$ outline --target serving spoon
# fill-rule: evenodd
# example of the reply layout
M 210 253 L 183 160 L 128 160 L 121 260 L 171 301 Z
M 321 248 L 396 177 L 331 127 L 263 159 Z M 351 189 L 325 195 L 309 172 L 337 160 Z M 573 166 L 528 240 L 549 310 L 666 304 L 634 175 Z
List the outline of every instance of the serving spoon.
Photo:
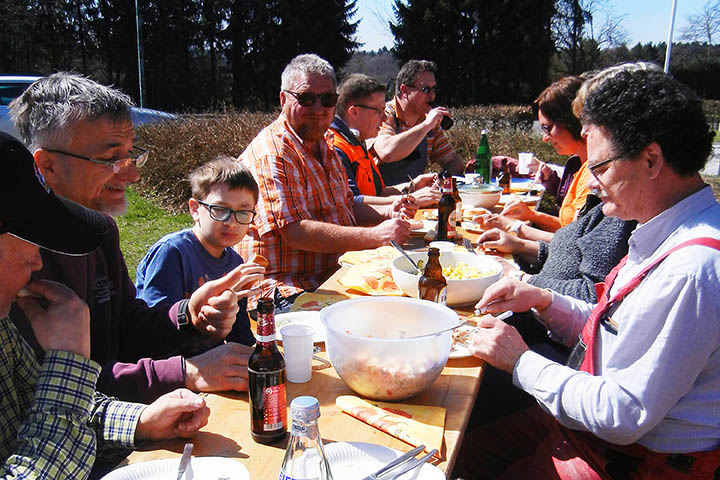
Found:
M 418 266 L 415 262 L 399 244 L 393 240 L 390 240 L 391 245 L 395 248 L 409 261 L 411 265 L 415 270 L 416 273 L 420 273 L 420 270 Z

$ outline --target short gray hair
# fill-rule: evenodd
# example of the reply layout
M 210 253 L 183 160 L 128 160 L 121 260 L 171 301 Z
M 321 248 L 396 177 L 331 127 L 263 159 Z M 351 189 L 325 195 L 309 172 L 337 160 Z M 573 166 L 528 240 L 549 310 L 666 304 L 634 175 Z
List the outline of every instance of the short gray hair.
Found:
M 330 63 L 322 58 L 315 54 L 301 54 L 292 59 L 282 72 L 281 79 L 281 90 L 290 90 L 297 76 L 313 73 L 328 77 L 332 80 L 334 88 L 338 86 L 334 69 Z
M 13 121 L 26 145 L 32 149 L 42 146 L 61 145 L 67 140 L 63 138 L 64 129 L 79 121 L 94 120 L 107 115 L 114 121 L 122 122 L 131 120 L 130 109 L 134 104 L 129 96 L 116 89 L 102 85 L 88 78 L 74 73 L 59 72 L 35 81 L 22 95 L 11 102 L 10 113 Z
M 395 90 L 395 94 L 399 95 L 401 85 L 414 86 L 414 82 L 416 81 L 416 76 L 419 72 L 426 71 L 434 74 L 437 70 L 437 66 L 434 61 L 424 60 L 408 60 L 401 68 L 396 78 Z

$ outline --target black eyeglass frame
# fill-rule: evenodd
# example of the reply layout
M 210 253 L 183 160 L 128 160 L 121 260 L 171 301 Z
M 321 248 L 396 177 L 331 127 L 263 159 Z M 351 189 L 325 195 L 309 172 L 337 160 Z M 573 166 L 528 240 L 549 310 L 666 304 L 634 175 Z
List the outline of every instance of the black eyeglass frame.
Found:
M 338 94 L 333 92 L 327 92 L 319 94 L 316 94 L 312 92 L 295 92 L 288 90 L 283 90 L 283 91 L 292 95 L 302 107 L 311 107 L 315 105 L 317 101 L 320 101 L 321 106 L 325 108 L 331 108 L 336 106 L 338 98 Z
M 130 153 L 127 157 L 114 160 L 101 160 L 72 153 L 61 150 L 44 148 L 44 150 L 53 153 L 64 155 L 94 163 L 114 168 L 123 162 L 130 160 L 138 167 L 141 167 L 146 164 L 149 157 L 149 151 L 143 147 L 133 145 Z
M 593 165 L 592 166 L 588 165 L 588 169 L 593 176 L 597 179 L 599 180 L 598 175 L 596 172 L 597 169 L 602 166 L 614 161 L 621 159 L 624 156 L 620 155 L 616 155 L 608 158 L 597 163 Z
M 236 222 L 242 225 L 248 225 L 252 223 L 257 213 L 253 210 L 239 209 L 241 210 L 233 210 L 227 207 L 209 203 L 196 199 L 196 201 L 207 209 L 212 220 L 220 222 L 225 222 L 230 219 L 231 215 L 233 216 Z M 237 214 L 250 214 L 250 220 L 246 222 L 241 221 Z M 223 211 L 224 215 L 218 215 L 217 210 Z
M 372 106 L 361 104 L 354 104 L 351 106 L 353 106 L 365 109 L 372 110 L 379 114 L 385 114 L 385 109 L 383 108 L 372 107 Z
M 429 86 L 417 87 L 413 85 L 406 85 L 410 88 L 413 88 L 422 92 L 426 95 L 428 95 L 432 90 L 433 94 L 437 95 L 438 89 L 437 85 L 430 87 Z

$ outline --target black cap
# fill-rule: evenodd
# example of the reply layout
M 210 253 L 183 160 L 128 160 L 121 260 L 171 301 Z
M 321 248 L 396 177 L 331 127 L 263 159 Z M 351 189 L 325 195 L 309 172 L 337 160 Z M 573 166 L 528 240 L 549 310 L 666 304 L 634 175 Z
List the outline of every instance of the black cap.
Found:
M 108 230 L 107 222 L 103 215 L 54 194 L 37 168 L 32 155 L 19 140 L 7 134 L 0 132 L 0 191 L 0 233 L 8 233 L 36 245 L 57 252 L 72 255 L 83 255 L 95 250 L 103 240 Z

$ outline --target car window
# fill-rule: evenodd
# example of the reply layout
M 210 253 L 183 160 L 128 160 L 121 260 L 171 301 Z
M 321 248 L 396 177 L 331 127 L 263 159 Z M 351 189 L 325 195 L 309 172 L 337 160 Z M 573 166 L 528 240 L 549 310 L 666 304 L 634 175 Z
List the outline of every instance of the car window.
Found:
M 8 105 L 14 99 L 21 95 L 24 91 L 30 84 L 16 83 L 10 84 L 0 84 L 0 105 Z

